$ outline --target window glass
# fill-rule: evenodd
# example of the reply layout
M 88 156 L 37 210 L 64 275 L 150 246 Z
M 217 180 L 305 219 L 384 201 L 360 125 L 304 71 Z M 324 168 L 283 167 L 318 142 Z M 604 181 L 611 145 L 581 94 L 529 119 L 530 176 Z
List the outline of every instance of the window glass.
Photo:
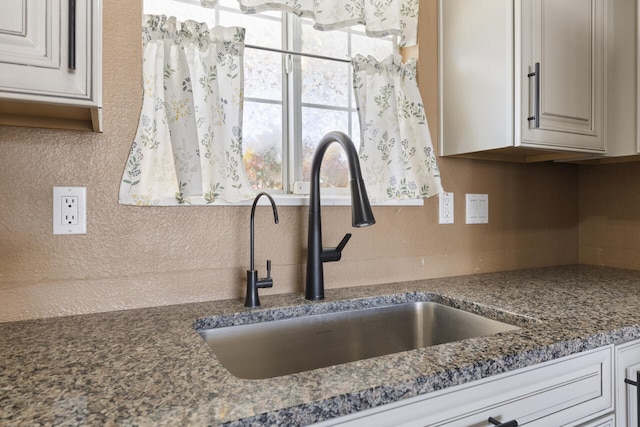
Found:
M 361 131 L 358 114 L 357 112 L 353 112 L 352 114 L 351 112 L 352 134 L 352 140 L 357 148 L 360 146 Z
M 351 64 L 328 60 L 305 57 L 301 59 L 302 65 L 302 102 L 320 105 L 348 107 L 350 99 L 350 74 Z
M 252 48 L 256 46 L 277 50 L 294 51 L 344 60 L 348 60 L 356 54 L 371 55 L 380 60 L 394 52 L 394 37 L 379 39 L 366 37 L 363 25 L 344 30 L 326 31 L 314 30 L 311 19 L 301 19 L 293 15 L 279 12 L 263 12 L 253 15 L 241 14 L 236 0 L 219 0 L 215 9 L 201 8 L 199 0 L 144 0 L 144 13 L 163 14 L 176 17 L 180 22 L 190 19 L 206 23 L 210 26 L 237 26 L 245 28 L 244 78 L 243 135 L 244 160 L 248 176 L 254 188 L 287 193 L 294 181 L 310 181 L 309 172 L 313 155 L 319 141 L 327 132 L 338 130 L 350 135 L 355 145 L 360 146 L 360 130 L 352 85 L 352 68 L 349 62 L 298 56 Z M 324 155 L 321 173 L 321 186 L 346 187 L 349 179 L 345 155 L 339 144 L 332 144 Z
M 329 132 L 338 130 L 350 134 L 349 119 L 350 113 L 345 111 L 323 109 L 319 108 L 303 107 L 302 112 L 302 181 L 309 181 L 312 158 L 319 141 Z M 339 144 L 332 144 L 324 155 L 321 176 L 321 185 L 328 187 L 343 187 L 348 185 L 348 171 L 345 166 L 346 156 Z
M 358 53 L 366 56 L 370 55 L 378 60 L 382 60 L 384 59 L 394 52 L 394 45 L 392 37 L 380 38 L 373 38 L 367 37 L 365 33 L 353 31 L 351 37 L 352 51 L 354 56 Z
M 282 105 L 257 102 L 245 101 L 243 119 L 243 147 L 244 161 L 249 180 L 256 189 L 283 190 L 282 149 Z
M 301 27 L 301 52 L 308 53 L 342 59 L 349 59 L 349 33 L 343 30 L 327 31 L 319 31 L 313 28 L 313 22 L 308 19 L 303 19 Z
M 219 25 L 227 27 L 234 26 L 245 28 L 245 44 L 263 46 L 278 49 L 282 49 L 282 27 L 280 13 L 275 17 L 261 14 L 257 15 L 246 15 L 236 11 L 219 10 Z
M 178 21 L 195 20 L 199 22 L 205 22 L 209 25 L 215 25 L 215 9 L 208 9 L 201 7 L 200 2 L 196 1 L 157 0 L 145 0 L 143 8 L 145 14 L 149 14 L 175 16 Z
M 283 82 L 282 67 L 282 54 L 254 49 L 245 48 L 244 59 L 245 97 L 282 101 L 283 93 L 282 86 Z

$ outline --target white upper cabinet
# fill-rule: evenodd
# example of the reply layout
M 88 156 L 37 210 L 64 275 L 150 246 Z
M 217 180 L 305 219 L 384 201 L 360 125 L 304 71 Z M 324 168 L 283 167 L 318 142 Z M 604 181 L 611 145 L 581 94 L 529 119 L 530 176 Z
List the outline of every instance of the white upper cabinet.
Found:
M 605 124 L 606 110 L 606 1 L 601 0 L 439 0 L 440 154 L 518 161 L 533 161 L 576 157 L 585 154 L 598 155 L 606 152 Z
M 521 86 L 522 110 L 520 117 L 521 145 L 540 148 L 559 148 L 578 151 L 605 152 L 604 114 L 605 110 L 605 61 L 604 46 L 605 36 L 605 2 L 601 0 L 523 0 L 521 15 L 522 76 L 524 81 Z
M 610 0 L 610 9 L 608 15 L 608 41 L 607 78 L 608 82 L 607 93 L 607 158 L 612 157 L 611 161 L 617 162 L 638 154 L 637 131 L 637 123 L 640 118 L 637 116 L 638 88 L 637 82 L 640 78 L 636 64 L 638 56 L 637 52 L 640 35 L 636 30 L 637 0 Z M 606 163 L 609 159 L 602 159 Z
M 93 130 L 101 130 L 101 1 L 97 0 L 3 0 L 2 11 L 0 15 L 0 95 L 0 114 L 2 124 L 23 124 L 37 121 L 37 116 L 48 116 L 50 120 L 60 119 L 61 125 L 52 127 L 65 127 L 63 123 L 84 118 Z M 56 117 L 55 111 L 61 112 L 60 117 Z M 47 110 L 46 105 L 56 106 Z

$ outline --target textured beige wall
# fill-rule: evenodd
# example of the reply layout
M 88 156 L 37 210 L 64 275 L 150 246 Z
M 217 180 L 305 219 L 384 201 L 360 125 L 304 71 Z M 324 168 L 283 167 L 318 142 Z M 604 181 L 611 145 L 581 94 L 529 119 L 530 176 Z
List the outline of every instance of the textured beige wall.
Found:
M 35 318 L 227 298 L 242 298 L 248 259 L 248 207 L 147 208 L 120 206 L 117 202 L 119 182 L 136 127 L 140 103 L 140 1 L 112 0 L 104 3 L 104 134 L 9 127 L 0 127 L 0 321 Z M 349 207 L 323 208 L 325 242 L 332 246 L 349 230 L 354 234 L 340 262 L 325 265 L 327 288 L 340 287 L 578 262 L 578 166 L 557 164 L 520 165 L 455 159 L 440 159 L 445 189 L 455 192 L 455 225 L 437 225 L 437 198 L 428 199 L 423 207 L 382 207 L 373 209 L 378 222 L 373 228 L 351 229 Z M 302 291 L 307 210 L 303 208 L 281 207 L 279 226 L 273 225 L 269 210 L 258 212 L 256 228 L 256 259 L 262 271 L 266 256 L 272 258 L 275 287 L 262 294 Z M 52 186 L 86 186 L 88 190 L 88 235 L 52 236 Z M 420 83 L 435 138 L 437 82 L 435 31 L 435 0 L 423 0 L 421 15 Z M 464 225 L 464 192 L 490 194 L 490 225 Z
M 580 217 L 579 257 L 580 263 L 635 269 L 640 269 L 640 198 L 637 193 L 640 189 L 640 163 L 628 163 L 594 166 L 580 166 L 580 203 L 579 207 Z

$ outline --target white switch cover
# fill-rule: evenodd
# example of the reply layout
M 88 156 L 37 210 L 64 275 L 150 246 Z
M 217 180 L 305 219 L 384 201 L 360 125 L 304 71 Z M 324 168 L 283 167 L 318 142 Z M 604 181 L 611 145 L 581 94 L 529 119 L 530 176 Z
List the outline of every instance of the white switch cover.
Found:
M 53 187 L 53 234 L 86 234 L 86 187 Z
M 440 193 L 439 196 L 439 224 L 454 224 L 454 193 Z
M 488 215 L 489 211 L 488 206 L 488 194 L 466 194 L 466 224 L 484 224 L 488 223 Z

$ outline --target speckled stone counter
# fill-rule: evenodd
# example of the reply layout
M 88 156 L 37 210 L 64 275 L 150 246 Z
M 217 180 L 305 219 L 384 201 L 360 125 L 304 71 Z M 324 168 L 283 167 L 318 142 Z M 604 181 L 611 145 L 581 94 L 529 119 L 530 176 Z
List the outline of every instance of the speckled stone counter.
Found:
M 467 276 L 343 289 L 327 289 L 325 302 L 306 302 L 301 294 L 262 297 L 262 308 L 250 311 L 243 308 L 243 300 L 221 301 L 0 324 L 0 425 L 107 425 L 226 425 L 230 426 L 305 425 L 590 349 L 640 337 L 640 272 L 584 266 L 568 266 Z M 428 298 L 478 313 L 520 324 L 518 330 L 359 361 L 271 379 L 245 380 L 232 376 L 222 367 L 194 327 L 239 323 L 383 303 Z

